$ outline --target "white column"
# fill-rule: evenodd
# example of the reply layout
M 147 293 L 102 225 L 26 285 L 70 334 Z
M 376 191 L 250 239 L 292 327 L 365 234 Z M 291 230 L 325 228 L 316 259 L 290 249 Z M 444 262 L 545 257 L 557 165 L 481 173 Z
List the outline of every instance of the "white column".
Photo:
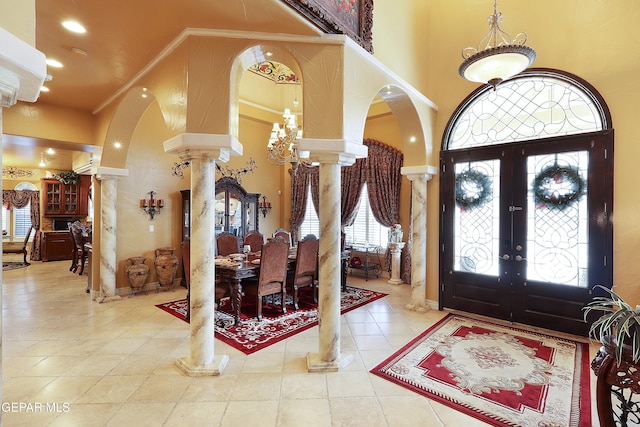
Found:
M 403 167 L 400 172 L 412 182 L 412 242 L 411 265 L 412 276 L 411 277 L 411 299 L 410 303 L 406 305 L 407 309 L 425 313 L 429 308 L 426 302 L 426 275 L 427 221 L 427 183 L 436 172 L 436 169 L 432 166 L 413 166 L 411 167 Z
M 95 300 L 101 303 L 119 299 L 120 295 L 116 295 L 116 277 L 117 255 L 116 251 L 117 243 L 116 231 L 117 217 L 117 182 L 119 178 L 127 175 L 129 170 L 105 167 L 97 167 L 93 172 L 97 179 L 101 181 L 100 240 L 100 290 L 95 296 Z
M 227 162 L 230 152 L 242 154 L 242 147 L 237 140 L 229 135 L 181 134 L 164 142 L 165 152 L 179 155 L 182 161 L 189 161 L 191 169 L 191 184 L 190 279 L 190 356 L 176 360 L 176 366 L 188 376 L 198 376 L 221 375 L 229 361 L 228 355 L 215 355 L 214 345 L 215 323 L 215 266 L 213 261 L 215 252 L 215 160 Z
M 390 242 L 389 245 L 391 256 L 391 277 L 388 283 L 397 285 L 402 283 L 400 276 L 401 253 L 403 248 L 405 244 L 404 242 Z
M 341 179 L 340 166 L 352 165 L 357 157 L 366 157 L 367 147 L 361 144 L 354 144 L 343 141 L 327 140 L 313 141 L 306 139 L 300 147 L 304 150 L 306 146 L 312 146 L 311 155 L 312 160 L 319 163 L 319 200 L 320 210 L 319 214 L 320 228 L 318 289 L 319 345 L 319 353 L 307 353 L 308 372 L 336 372 L 354 361 L 354 356 L 350 354 L 342 354 L 340 350 L 340 316 L 341 294 L 341 261 L 340 257 L 341 241 L 340 233 L 341 229 Z

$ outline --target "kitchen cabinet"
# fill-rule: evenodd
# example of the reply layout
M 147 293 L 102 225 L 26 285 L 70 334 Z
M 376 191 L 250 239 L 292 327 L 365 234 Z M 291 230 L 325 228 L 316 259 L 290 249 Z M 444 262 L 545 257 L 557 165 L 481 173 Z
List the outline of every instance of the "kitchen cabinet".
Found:
M 88 215 L 88 201 L 91 182 L 91 177 L 87 175 L 80 175 L 78 181 L 74 184 L 65 184 L 54 178 L 45 178 L 42 183 L 43 193 L 43 208 L 45 217 L 66 216 L 76 216 L 80 217 Z

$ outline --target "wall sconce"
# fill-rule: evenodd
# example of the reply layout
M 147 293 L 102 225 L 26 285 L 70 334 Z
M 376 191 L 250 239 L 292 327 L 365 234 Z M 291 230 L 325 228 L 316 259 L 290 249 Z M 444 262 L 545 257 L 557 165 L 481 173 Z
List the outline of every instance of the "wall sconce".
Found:
M 259 208 L 263 215 L 263 217 L 266 217 L 267 213 L 271 212 L 272 207 L 271 202 L 267 201 L 267 197 L 266 196 L 262 196 L 262 200 L 259 204 Z
M 153 220 L 156 214 L 159 214 L 164 206 L 164 202 L 163 199 L 155 199 L 154 196 L 156 193 L 155 191 L 151 191 L 146 194 L 149 194 L 149 199 L 140 199 L 140 207 L 145 213 L 149 215 L 151 220 Z

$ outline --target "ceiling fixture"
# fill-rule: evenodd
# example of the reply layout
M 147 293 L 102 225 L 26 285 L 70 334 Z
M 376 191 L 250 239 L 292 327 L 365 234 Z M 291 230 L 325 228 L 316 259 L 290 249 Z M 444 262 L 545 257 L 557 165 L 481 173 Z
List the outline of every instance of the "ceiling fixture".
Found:
M 56 68 L 62 68 L 63 66 L 63 64 L 59 61 L 51 58 L 47 58 L 46 60 L 46 64 L 51 67 Z
M 529 67 L 535 60 L 536 54 L 535 50 L 525 45 L 528 36 L 525 32 L 518 33 L 513 40 L 500 26 L 502 19 L 502 13 L 497 11 L 497 0 L 494 0 L 494 10 L 493 15 L 489 16 L 490 31 L 480 42 L 477 48 L 469 47 L 463 49 L 462 54 L 464 60 L 458 69 L 460 76 L 470 81 L 489 84 L 495 88 L 504 80 L 517 74 Z
M 50 147 L 46 150 L 47 154 L 51 155 L 55 154 L 55 150 L 52 148 Z
M 46 166 L 44 154 L 45 153 L 41 153 L 40 164 L 39 162 L 39 167 L 44 167 Z
M 279 123 L 274 123 L 269 141 L 267 146 L 269 151 L 267 157 L 270 163 L 277 165 L 282 165 L 286 163 L 291 163 L 295 173 L 300 163 L 309 163 L 308 154 L 303 158 L 299 149 L 299 141 L 302 137 L 302 130 L 298 127 L 296 115 L 291 113 L 290 109 L 286 108 L 283 115 L 284 120 L 281 128 Z M 294 108 L 298 105 L 297 100 L 294 100 Z
M 81 24 L 76 21 L 71 20 L 67 20 L 62 22 L 63 27 L 70 31 L 75 33 L 82 34 L 86 33 L 86 28 Z

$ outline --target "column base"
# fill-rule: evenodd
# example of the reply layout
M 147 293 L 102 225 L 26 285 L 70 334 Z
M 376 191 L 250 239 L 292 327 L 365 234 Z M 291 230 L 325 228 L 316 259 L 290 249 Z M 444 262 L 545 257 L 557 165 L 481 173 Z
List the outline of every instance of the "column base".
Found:
M 337 360 L 330 362 L 325 362 L 321 361 L 319 353 L 307 353 L 307 360 L 308 372 L 338 372 L 343 368 L 347 366 L 354 361 L 354 356 L 351 354 L 346 354 L 342 353 L 339 355 Z
M 118 295 L 106 296 L 100 296 L 98 295 L 95 300 L 99 303 L 103 303 L 108 302 L 120 300 L 122 298 Z
M 391 278 L 388 282 L 389 284 L 398 285 L 403 283 L 404 282 L 400 279 Z
M 229 358 L 227 355 L 218 355 L 212 364 L 207 366 L 196 366 L 192 364 L 190 356 L 178 359 L 175 363 L 178 369 L 180 369 L 185 375 L 193 377 L 202 376 L 220 376 L 228 364 Z
M 405 309 L 418 312 L 420 313 L 424 313 L 430 310 L 430 307 L 423 305 L 419 305 L 408 303 L 405 307 Z

